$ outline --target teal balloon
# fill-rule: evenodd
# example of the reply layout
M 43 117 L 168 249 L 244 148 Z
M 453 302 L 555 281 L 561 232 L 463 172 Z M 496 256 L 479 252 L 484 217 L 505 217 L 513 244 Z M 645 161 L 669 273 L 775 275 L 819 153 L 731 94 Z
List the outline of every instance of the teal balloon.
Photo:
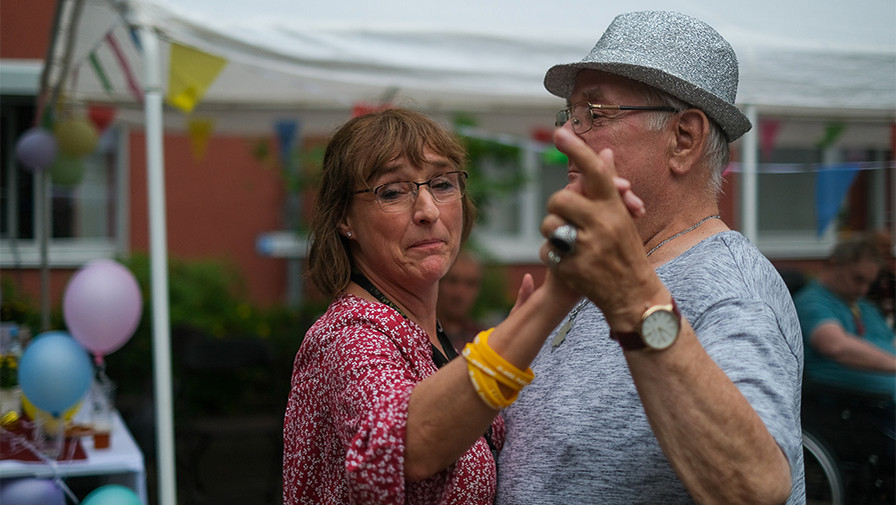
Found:
M 113 484 L 101 486 L 90 493 L 81 501 L 81 505 L 143 505 L 140 499 L 130 488 L 120 485 Z
M 74 187 L 81 183 L 85 172 L 85 167 L 83 159 L 66 153 L 60 152 L 52 163 L 49 168 L 49 172 L 51 176 L 53 184 L 64 187 Z
M 24 351 L 20 360 L 18 373 L 19 383 L 25 397 L 37 408 L 57 417 L 80 401 L 89 389 L 92 380 L 93 368 L 86 349 L 67 333 L 56 331 L 42 333 L 35 337 Z

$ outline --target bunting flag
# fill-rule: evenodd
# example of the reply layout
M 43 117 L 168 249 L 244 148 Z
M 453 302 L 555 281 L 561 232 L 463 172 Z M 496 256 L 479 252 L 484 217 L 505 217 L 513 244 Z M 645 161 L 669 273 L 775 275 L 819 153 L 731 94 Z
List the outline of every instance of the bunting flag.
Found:
M 138 52 L 142 53 L 142 46 L 138 30 L 132 25 L 129 29 L 129 33 L 131 40 Z
M 194 157 L 198 162 L 204 159 L 208 142 L 215 123 L 209 119 L 190 119 L 188 123 L 188 131 Z
M 846 195 L 861 167 L 854 165 L 843 165 L 835 168 L 820 169 L 816 176 L 815 198 L 816 202 L 817 236 L 822 236 L 839 211 Z
M 106 40 L 115 55 L 121 69 L 125 76 L 129 90 L 136 101 L 141 104 L 143 103 L 143 93 L 132 72 L 125 56 L 111 30 L 106 36 Z
M 352 108 L 352 117 L 356 117 L 367 113 L 374 112 L 387 109 L 391 107 L 391 104 L 387 102 L 380 103 L 378 104 L 366 102 L 356 102 Z
M 95 51 L 89 55 L 89 61 L 98 79 L 101 83 L 103 88 L 107 93 L 112 94 L 113 89 L 104 69 L 101 63 L 97 57 Z
M 117 110 L 114 106 L 109 106 L 97 104 L 89 104 L 87 108 L 87 115 L 99 132 L 102 132 L 106 130 L 115 118 Z
M 826 125 L 824 134 L 817 144 L 817 148 L 823 150 L 832 146 L 842 134 L 845 129 L 845 124 L 837 122 L 835 123 L 830 123 Z
M 760 151 L 763 159 L 769 160 L 773 151 L 781 124 L 779 120 L 764 120 L 759 123 L 760 147 Z
M 281 120 L 276 122 L 275 126 L 275 130 L 277 134 L 280 160 L 284 167 L 290 168 L 291 154 L 293 150 L 299 129 L 299 122 L 295 120 Z
M 200 102 L 206 91 L 229 61 L 224 58 L 213 55 L 185 46 L 172 42 L 170 54 L 168 93 L 166 99 L 168 103 L 188 114 L 192 112 L 193 108 Z

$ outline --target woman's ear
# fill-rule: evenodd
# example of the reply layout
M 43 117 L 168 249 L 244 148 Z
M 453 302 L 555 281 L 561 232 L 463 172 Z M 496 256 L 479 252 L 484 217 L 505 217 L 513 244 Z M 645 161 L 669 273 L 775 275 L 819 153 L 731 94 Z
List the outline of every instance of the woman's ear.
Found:
M 710 126 L 709 120 L 703 111 L 692 108 L 682 111 L 676 121 L 675 136 L 675 141 L 672 151 L 672 168 L 677 174 L 682 174 L 694 166 L 703 154 Z
M 341 235 L 350 239 L 353 237 L 353 233 L 352 233 L 350 225 L 346 219 L 341 222 L 338 226 L 338 230 Z

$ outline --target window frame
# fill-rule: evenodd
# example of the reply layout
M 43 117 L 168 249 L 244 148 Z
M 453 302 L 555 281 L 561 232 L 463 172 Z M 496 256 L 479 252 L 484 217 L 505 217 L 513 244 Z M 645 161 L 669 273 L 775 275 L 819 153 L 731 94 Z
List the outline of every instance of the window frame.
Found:
M 111 196 L 114 215 L 111 236 L 103 238 L 50 238 L 46 243 L 46 266 L 53 268 L 77 267 L 88 261 L 100 258 L 112 258 L 127 254 L 129 239 L 129 198 L 128 142 L 129 132 L 125 127 L 116 125 L 115 161 L 113 166 L 115 185 Z M 6 208 L 0 209 L 0 219 L 9 220 L 6 227 L 12 234 L 0 237 L 0 268 L 35 268 L 44 266 L 42 249 L 44 236 L 46 232 L 42 217 L 45 212 L 51 211 L 49 202 L 41 210 L 37 207 L 42 195 L 51 196 L 52 185 L 45 171 L 35 174 L 32 192 L 32 225 L 34 232 L 34 238 L 18 238 L 13 236 L 17 227 L 20 184 L 18 180 L 20 170 L 10 169 L 3 174 L 6 179 Z M 11 96 L 35 98 L 39 90 L 39 78 L 43 63 L 27 60 L 5 60 L 0 60 L 0 96 Z M 18 138 L 8 138 L 2 150 L 7 168 L 17 166 L 15 147 Z M 10 132 L 26 130 L 24 125 L 10 124 Z M 47 216 L 46 229 L 52 230 L 51 216 Z

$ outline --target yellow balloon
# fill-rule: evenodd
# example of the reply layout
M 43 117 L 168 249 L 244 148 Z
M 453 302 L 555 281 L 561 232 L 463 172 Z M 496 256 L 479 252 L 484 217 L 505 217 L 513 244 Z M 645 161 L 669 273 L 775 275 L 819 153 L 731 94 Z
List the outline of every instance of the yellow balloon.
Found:
M 60 151 L 76 157 L 81 157 L 91 153 L 96 149 L 99 141 L 99 134 L 96 128 L 90 121 L 85 118 L 76 118 L 57 122 L 54 126 L 54 132 Z
M 21 399 L 23 411 L 31 420 L 38 421 L 45 427 L 47 431 L 55 431 L 59 429 L 59 425 L 60 419 L 54 417 L 49 413 L 34 406 L 23 393 Z M 82 405 L 83 401 L 80 401 L 72 407 L 65 411 L 61 417 L 61 420 L 64 424 L 69 422 L 79 410 Z

